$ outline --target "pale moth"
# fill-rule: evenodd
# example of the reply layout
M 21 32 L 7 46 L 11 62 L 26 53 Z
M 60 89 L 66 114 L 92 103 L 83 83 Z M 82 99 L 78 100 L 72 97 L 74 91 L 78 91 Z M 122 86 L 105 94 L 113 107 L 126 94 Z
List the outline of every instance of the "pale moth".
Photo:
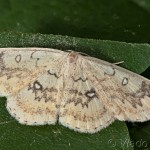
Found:
M 74 51 L 68 52 L 47 48 L 0 48 L 0 96 L 7 96 L 7 104 L 6 106 L 9 113 L 22 124 L 31 125 L 55 124 L 57 121 L 61 124 L 77 131 L 85 133 L 93 133 L 97 132 L 111 124 L 114 120 L 129 121 L 137 121 L 142 122 L 150 119 L 150 80 L 147 79 L 139 75 L 113 64 L 106 62 L 102 60 L 87 56 L 83 56 L 79 53 Z

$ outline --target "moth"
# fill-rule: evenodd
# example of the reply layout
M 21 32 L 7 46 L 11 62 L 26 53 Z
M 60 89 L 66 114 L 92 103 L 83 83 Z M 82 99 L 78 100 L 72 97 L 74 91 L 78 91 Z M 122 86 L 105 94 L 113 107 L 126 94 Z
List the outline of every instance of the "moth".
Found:
M 116 120 L 126 121 L 137 121 L 142 122 L 150 119 L 150 80 L 116 65 L 96 58 L 81 55 L 80 53 L 74 51 L 66 52 L 60 50 L 48 48 L 0 48 L 0 95 L 8 97 L 6 106 L 8 111 L 19 123 L 29 125 L 36 125 L 55 124 L 57 121 L 61 124 L 76 131 L 86 133 L 95 133 L 106 127 Z

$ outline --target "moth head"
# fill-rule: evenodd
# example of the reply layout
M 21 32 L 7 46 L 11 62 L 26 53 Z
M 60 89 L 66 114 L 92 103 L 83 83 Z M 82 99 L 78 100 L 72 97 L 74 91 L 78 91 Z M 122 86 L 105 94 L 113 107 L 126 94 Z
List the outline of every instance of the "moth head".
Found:
M 71 51 L 68 56 L 68 59 L 69 63 L 76 63 L 76 62 L 78 58 L 78 52 Z

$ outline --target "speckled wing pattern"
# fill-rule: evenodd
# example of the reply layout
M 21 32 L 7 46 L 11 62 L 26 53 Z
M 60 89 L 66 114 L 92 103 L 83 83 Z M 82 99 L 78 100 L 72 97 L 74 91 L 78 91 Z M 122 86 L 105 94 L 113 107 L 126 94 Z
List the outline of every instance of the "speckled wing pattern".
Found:
M 70 52 L 64 52 L 59 50 L 47 48 L 0 48 L 0 96 L 7 96 L 7 109 L 12 116 L 17 119 L 20 123 L 28 125 L 35 125 L 54 124 L 58 121 L 60 124 L 80 132 L 87 133 L 93 133 L 97 132 L 111 124 L 116 119 L 124 121 L 124 120 L 133 121 L 145 121 L 150 119 L 150 80 L 113 64 L 91 57 L 81 55 L 77 52 L 72 51 Z
M 62 89 L 61 82 L 62 78 L 58 79 L 55 76 L 56 73 L 60 74 L 59 73 L 61 66 L 63 63 L 64 59 L 62 56 L 63 51 L 56 51 L 56 52 L 51 49 L 50 50 L 45 48 L 44 49 L 40 48 L 41 49 L 33 48 L 10 48 L 2 49 L 1 47 L 0 52 L 0 91 L 1 95 L 7 96 L 7 109 L 11 115 L 17 119 L 20 123 L 29 125 L 54 124 L 57 120 L 57 113 L 58 109 L 57 106 L 59 103 Z

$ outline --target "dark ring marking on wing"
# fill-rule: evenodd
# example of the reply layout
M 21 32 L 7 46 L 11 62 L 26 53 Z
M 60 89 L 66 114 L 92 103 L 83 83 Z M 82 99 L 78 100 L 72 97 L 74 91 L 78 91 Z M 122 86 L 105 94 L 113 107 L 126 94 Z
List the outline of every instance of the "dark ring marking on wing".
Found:
M 92 99 L 96 97 L 97 99 L 98 97 L 94 88 L 91 88 L 89 91 L 85 92 L 85 96 L 89 98 L 90 99 Z
M 79 97 L 76 97 L 76 96 L 72 98 L 69 98 L 66 102 L 63 107 L 67 107 L 65 106 L 71 103 L 74 103 L 75 106 L 79 105 L 80 103 L 83 109 L 84 107 L 88 108 L 89 103 L 95 98 L 98 98 L 97 94 L 94 88 L 91 88 L 91 89 L 87 91 L 84 93 L 82 93 L 74 89 L 70 89 L 69 92 L 71 94 L 76 94 L 74 95 L 78 94 Z M 85 102 L 83 99 L 84 95 L 87 99 L 86 100 Z
M 73 81 L 76 82 L 80 81 L 81 79 L 82 82 L 86 82 L 88 79 L 89 78 L 82 79 L 84 78 L 79 77 L 81 78 L 76 79 L 72 76 Z
M 21 55 L 20 54 L 15 57 L 15 60 L 18 64 L 21 60 Z
M 42 91 L 43 89 L 42 83 L 41 85 L 40 83 L 37 79 L 33 84 L 33 86 L 32 86 L 29 84 L 28 90 L 32 90 L 34 93 L 37 89 L 38 90 Z
M 36 97 L 33 99 L 39 102 L 44 100 L 45 103 L 49 102 L 49 101 L 53 103 L 56 103 L 56 99 L 55 97 L 58 92 L 58 89 L 54 87 L 49 87 L 51 88 L 46 87 L 44 88 L 41 83 L 37 80 L 33 83 L 28 85 L 28 87 L 29 85 L 28 90 L 32 90 L 32 93 L 34 93 L 34 97 Z M 49 94 L 52 93 L 53 93 L 53 95 Z M 59 107 L 58 105 L 57 107 Z
M 124 77 L 122 81 L 122 85 L 125 86 L 128 84 L 128 78 L 126 77 Z
M 55 76 L 58 80 L 59 76 L 55 73 L 51 73 L 49 69 L 48 71 L 47 71 L 49 75 L 52 75 Z

